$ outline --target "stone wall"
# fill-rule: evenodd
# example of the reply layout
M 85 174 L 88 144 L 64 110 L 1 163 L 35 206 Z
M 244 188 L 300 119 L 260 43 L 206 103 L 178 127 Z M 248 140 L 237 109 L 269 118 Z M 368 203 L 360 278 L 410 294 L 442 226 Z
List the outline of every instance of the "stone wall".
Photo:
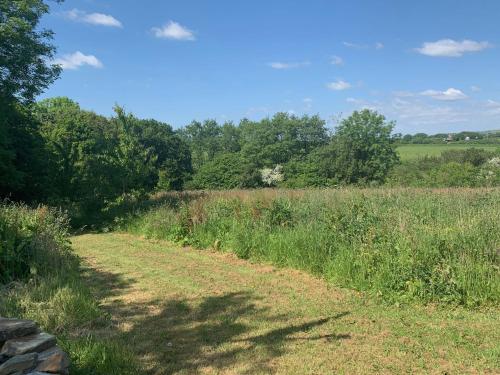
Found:
M 36 323 L 29 320 L 9 319 L 0 317 L 0 375 L 20 375 L 24 374 L 39 375 L 52 375 L 56 374 L 65 375 L 69 374 L 69 359 L 66 353 L 59 348 L 56 344 L 56 338 L 49 334 L 41 331 Z

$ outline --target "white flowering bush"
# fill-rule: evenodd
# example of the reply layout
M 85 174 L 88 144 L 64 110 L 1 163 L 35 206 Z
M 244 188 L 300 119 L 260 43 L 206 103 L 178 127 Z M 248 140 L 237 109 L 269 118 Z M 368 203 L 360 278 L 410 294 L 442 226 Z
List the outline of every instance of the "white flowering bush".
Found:
M 283 170 L 282 166 L 278 164 L 273 168 L 265 168 L 260 170 L 262 182 L 266 185 L 269 186 L 275 186 L 280 182 L 284 180 Z
M 481 169 L 479 175 L 479 179 L 482 180 L 482 185 L 491 186 L 500 186 L 500 157 L 494 157 L 485 163 Z
M 495 168 L 500 168 L 500 157 L 494 157 L 487 162 L 487 166 Z

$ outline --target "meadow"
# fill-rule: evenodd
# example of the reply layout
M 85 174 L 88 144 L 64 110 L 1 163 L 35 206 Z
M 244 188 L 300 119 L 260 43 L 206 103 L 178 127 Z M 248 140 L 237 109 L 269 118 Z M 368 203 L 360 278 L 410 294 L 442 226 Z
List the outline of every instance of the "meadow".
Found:
M 397 146 L 397 151 L 402 161 L 406 161 L 426 157 L 439 157 L 443 151 L 456 150 L 465 150 L 472 148 L 484 149 L 486 151 L 495 152 L 500 148 L 499 144 L 459 143 L 443 144 L 405 144 Z
M 475 94 L 452 88 L 408 93 L 408 105 L 390 105 L 391 119 L 363 104 L 362 92 L 396 92 L 397 87 L 363 87 L 339 80 L 325 85 L 332 90 L 357 89 L 347 117 L 322 107 L 324 90 L 300 101 L 292 100 L 286 106 L 258 101 L 265 107 L 243 111 L 252 99 L 248 85 L 232 84 L 230 95 L 246 90 L 239 105 L 236 96 L 223 107 L 226 88 L 207 107 L 207 94 L 226 82 L 218 73 L 230 74 L 215 60 L 210 27 L 193 26 L 193 33 L 172 20 L 162 29 L 134 30 L 152 22 L 127 16 L 126 26 L 109 14 L 113 7 L 97 7 L 97 2 L 81 2 L 82 10 L 65 3 L 61 9 L 49 0 L 0 0 L 0 317 L 35 319 L 43 331 L 56 335 L 59 346 L 71 356 L 71 375 L 194 374 L 295 374 L 422 373 L 451 374 L 500 373 L 500 131 L 450 133 L 451 144 L 436 144 L 449 134 L 394 134 L 397 119 L 416 132 L 434 122 L 438 132 L 461 123 L 475 128 L 496 125 L 499 106 L 497 99 L 482 102 Z M 189 90 L 190 108 L 170 102 L 172 110 L 155 112 L 166 99 L 137 89 L 140 97 L 118 95 L 96 74 L 131 72 L 140 74 L 145 60 L 150 74 L 163 59 L 124 59 L 83 54 L 85 45 L 93 46 L 97 55 L 107 48 L 93 42 L 112 42 L 103 29 L 90 31 L 96 26 L 120 26 L 114 31 L 131 33 L 130 56 L 154 56 L 162 50 L 169 62 L 170 77 L 181 76 L 191 52 L 209 48 L 202 64 L 217 62 L 217 75 L 201 73 L 203 90 Z M 442 40 L 408 47 L 415 52 L 458 49 L 454 57 L 489 47 L 489 42 Z M 282 75 L 310 74 L 322 64 L 312 56 L 303 63 L 269 63 L 273 70 L 312 66 Z M 245 53 L 246 77 L 258 71 L 255 82 L 263 85 L 263 55 Z M 65 23 L 77 21 L 62 34 L 66 41 L 75 31 L 74 52 L 58 49 L 52 24 L 62 31 Z M 369 62 L 371 46 L 344 42 L 344 47 L 354 48 L 347 64 L 356 66 L 355 54 Z M 63 84 L 55 91 L 46 91 L 65 71 L 83 84 Z M 106 115 L 93 111 L 118 102 L 141 111 L 145 118 L 138 117 L 118 104 Z M 457 99 L 457 110 L 438 112 L 436 99 Z M 140 40 L 146 36 L 191 40 L 186 49 L 166 41 Z M 182 87 L 159 81 L 155 85 L 168 87 L 177 100 L 186 101 Z M 12 361 L 4 351 L 0 341 L 0 375 Z M 377 41 L 378 59 L 396 50 Z M 361 30 L 366 19 L 357 15 L 347 23 Z M 267 50 L 265 40 L 237 44 Z M 476 104 L 480 120 L 471 124 L 469 110 Z M 273 26 L 280 18 L 301 32 L 289 16 L 272 18 Z M 179 84 L 197 86 L 197 74 Z M 87 109 L 68 96 L 49 97 L 54 93 L 80 98 Z M 97 102 L 91 90 L 103 86 Z M 126 86 L 140 84 L 140 77 L 133 77 Z M 450 115 L 457 123 L 437 123 Z M 242 34 L 227 30 L 233 42 Z M 267 22 L 246 21 L 265 29 Z M 294 109 L 271 114 L 269 108 Z M 144 55 L 136 47 L 155 48 Z M 357 82 L 374 81 L 360 75 Z M 284 77 L 283 84 L 299 83 Z M 335 115 L 324 120 L 318 113 Z M 174 127 L 164 120 L 177 119 Z M 339 119 L 334 130 L 328 124 Z M 45 23 L 41 18 L 54 11 Z M 361 75 L 374 70 L 357 70 Z M 272 43 L 276 47 L 292 44 Z
M 46 330 L 57 335 L 60 346 L 71 355 L 71 374 L 248 373 L 418 373 L 494 373 L 499 367 L 498 305 L 500 293 L 499 255 L 500 235 L 500 192 L 499 188 L 451 189 L 369 189 L 347 188 L 343 189 L 274 189 L 197 192 L 159 192 L 144 200 L 125 202 L 110 212 L 115 219 L 104 224 L 101 233 L 70 236 L 66 213 L 41 206 L 35 210 L 19 204 L 6 203 L 0 206 L 0 274 L 3 284 L 0 290 L 0 315 L 35 319 Z
M 172 240 L 182 244 L 233 252 L 242 258 L 270 262 L 276 266 L 297 268 L 322 277 L 334 285 L 352 288 L 394 302 L 434 302 L 470 306 L 498 304 L 500 295 L 499 255 L 500 235 L 500 189 L 364 189 L 348 188 L 344 189 L 291 190 L 279 189 L 158 195 L 156 199 L 167 202 L 121 223 L 121 229 L 151 238 Z

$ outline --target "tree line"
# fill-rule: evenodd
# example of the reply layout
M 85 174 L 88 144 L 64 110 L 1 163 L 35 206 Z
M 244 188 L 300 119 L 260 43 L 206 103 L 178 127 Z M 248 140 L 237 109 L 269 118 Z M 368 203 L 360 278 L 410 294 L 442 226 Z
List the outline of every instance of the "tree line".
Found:
M 339 184 L 382 182 L 390 169 L 398 160 L 391 134 L 393 123 L 385 121 L 382 115 L 368 111 L 357 112 L 341 122 L 334 133 L 329 133 L 324 121 L 317 116 L 298 117 L 284 113 L 259 121 L 244 119 L 237 125 L 230 123 L 219 124 L 213 120 L 192 123 L 179 130 L 159 121 L 139 119 L 118 107 L 114 108 L 114 117 L 105 117 L 83 109 L 75 102 L 67 98 L 55 98 L 39 101 L 34 100 L 61 74 L 61 67 L 52 63 L 55 52 L 51 30 L 39 29 L 40 18 L 50 10 L 43 0 L 0 0 L 0 196 L 30 202 L 46 202 L 92 212 L 126 194 L 149 192 L 155 190 L 250 188 L 280 184 L 287 186 L 324 186 Z

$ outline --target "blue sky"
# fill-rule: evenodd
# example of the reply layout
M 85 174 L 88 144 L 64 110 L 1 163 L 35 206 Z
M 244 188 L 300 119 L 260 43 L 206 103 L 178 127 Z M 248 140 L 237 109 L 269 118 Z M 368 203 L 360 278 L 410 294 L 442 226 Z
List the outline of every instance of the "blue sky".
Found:
M 259 119 L 283 110 L 298 114 L 319 114 L 333 126 L 337 120 L 360 108 L 375 109 L 397 123 L 396 130 L 405 133 L 500 129 L 500 29 L 498 25 L 500 0 L 469 1 L 463 0 L 404 1 L 398 0 L 225 1 L 189 0 L 178 1 L 142 0 L 67 0 L 60 5 L 52 5 L 52 12 L 43 19 L 43 26 L 53 29 L 58 50 L 56 62 L 64 67 L 61 77 L 42 97 L 67 96 L 79 102 L 83 108 L 110 115 L 114 104 L 119 104 L 139 117 L 159 119 L 177 128 L 194 120 L 213 119 L 238 122 L 241 118 Z

